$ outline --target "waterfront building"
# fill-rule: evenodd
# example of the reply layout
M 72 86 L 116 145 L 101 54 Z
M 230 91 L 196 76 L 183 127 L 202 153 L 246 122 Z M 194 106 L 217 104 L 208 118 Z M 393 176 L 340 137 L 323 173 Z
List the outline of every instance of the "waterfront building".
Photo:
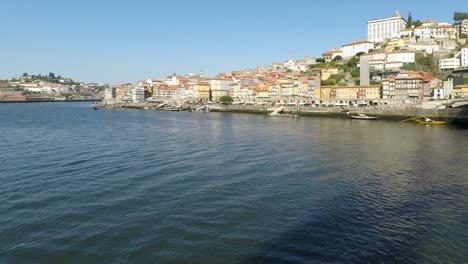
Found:
M 230 84 L 229 95 L 233 98 L 242 98 L 242 93 L 240 84 L 238 82 L 234 82 Z
M 113 85 L 112 87 L 116 88 L 116 99 L 119 101 L 131 101 L 132 99 L 132 89 L 134 88 L 132 84 L 128 83 L 127 84 L 117 85 Z
M 116 86 L 112 86 L 105 89 L 105 91 L 104 98 L 109 100 L 114 99 L 117 97 L 117 88 Z
M 444 89 L 442 88 L 433 88 L 432 90 L 432 94 L 431 98 L 438 100 L 440 99 L 444 99 L 445 95 L 444 97 Z
M 332 61 L 335 57 L 339 56 L 343 57 L 343 51 L 339 49 L 333 49 L 326 51 L 322 53 L 322 58 L 327 62 L 328 62 Z
M 453 94 L 454 98 L 459 99 L 464 98 L 468 98 L 468 85 L 458 85 L 453 87 Z
M 193 89 L 195 98 L 207 101 L 210 100 L 210 87 L 208 82 L 198 82 L 193 84 Z
M 297 79 L 298 85 L 298 97 L 299 97 L 303 98 L 308 97 L 309 81 L 307 77 L 299 77 L 301 78 Z
M 135 103 L 143 102 L 145 99 L 145 88 L 140 86 L 136 86 L 132 91 L 132 101 Z
M 453 90 L 454 86 L 455 86 L 463 84 L 463 80 L 461 77 L 449 75 L 447 78 L 447 80 L 443 82 L 444 95 L 446 99 L 453 99 L 454 97 Z
M 280 84 L 280 98 L 290 98 L 296 96 L 298 95 L 296 94 L 294 94 L 294 82 L 292 81 L 285 81 Z
M 275 81 L 270 81 L 268 85 L 269 85 L 269 97 L 272 98 L 277 98 L 279 97 L 280 85 Z
M 261 82 L 257 85 L 252 87 L 253 93 L 253 95 L 257 98 L 270 98 L 269 91 L 269 86 L 265 83 Z
M 297 92 L 298 97 L 303 98 L 314 98 L 314 91 L 316 87 L 320 88 L 320 77 L 316 76 L 317 77 L 300 77 L 298 80 L 298 94 Z
M 367 40 L 360 40 L 362 41 L 357 41 L 348 43 L 342 46 L 342 57 L 345 58 L 350 58 L 361 52 L 367 53 L 369 50 L 374 48 L 374 44 L 371 42 Z
M 207 80 L 209 84 L 212 98 L 213 102 L 214 101 L 220 100 L 218 99 L 223 96 L 227 96 L 229 94 L 230 84 L 233 82 L 232 79 L 224 78 L 211 78 Z
M 381 95 L 381 85 L 362 85 L 358 86 L 321 86 L 320 99 L 331 99 L 344 101 L 359 100 L 376 100 L 380 99 Z
M 424 88 L 425 88 L 422 75 L 416 72 L 402 71 L 396 76 L 395 81 L 395 99 L 402 100 L 402 101 L 409 100 L 421 100 L 424 96 Z
M 464 46 L 461 50 L 461 59 L 460 66 L 463 67 L 468 67 L 468 45 L 466 46 Z
M 394 38 L 399 36 L 401 30 L 405 29 L 407 24 L 405 20 L 401 16 L 397 10 L 394 15 L 394 16 L 386 18 L 380 19 L 372 19 L 367 22 L 367 29 L 368 41 L 375 43 L 378 42 L 382 42 L 388 39 Z
M 396 94 L 395 89 L 396 84 L 395 79 L 396 79 L 395 76 L 391 75 L 386 78 L 382 80 L 382 84 L 381 97 L 383 99 L 394 99 Z
M 319 76 L 314 76 L 316 77 L 309 77 L 308 80 L 308 89 L 306 97 L 309 98 L 315 98 L 315 90 L 320 90 L 321 88 L 321 81 Z

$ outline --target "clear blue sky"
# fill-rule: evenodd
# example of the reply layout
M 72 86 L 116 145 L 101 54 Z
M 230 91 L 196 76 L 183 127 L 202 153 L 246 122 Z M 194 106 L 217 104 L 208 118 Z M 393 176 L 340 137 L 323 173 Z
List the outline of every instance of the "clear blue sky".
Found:
M 160 0 L 135 0 L 131 1 L 111 0 L 1 0 L 2 13 L 0 27 L 2 37 L 0 43 L 0 79 L 10 78 L 26 72 L 35 74 L 52 72 L 83 81 L 116 83 L 123 82 L 134 82 L 140 79 L 165 77 L 173 72 L 184 74 L 204 70 L 206 74 L 212 75 L 225 71 L 248 68 L 305 56 L 320 56 L 321 52 L 329 48 L 338 47 L 345 43 L 366 38 L 366 23 L 368 19 L 388 17 L 398 10 L 405 19 L 410 11 L 414 19 L 432 18 L 441 21 L 452 22 L 453 11 L 468 11 L 468 2 L 464 0 L 387 0 L 383 1 L 367 0 L 330 0 L 326 1 L 304 0 L 239 0 L 235 1 L 213 0 Z

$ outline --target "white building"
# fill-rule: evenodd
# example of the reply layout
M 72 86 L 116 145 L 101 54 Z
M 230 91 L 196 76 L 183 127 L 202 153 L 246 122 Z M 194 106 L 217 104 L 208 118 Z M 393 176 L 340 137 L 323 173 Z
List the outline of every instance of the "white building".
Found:
M 105 93 L 104 95 L 105 99 L 115 99 L 116 97 L 116 87 L 109 87 L 105 89 Z
M 343 57 L 343 51 L 339 49 L 333 49 L 326 51 L 322 53 L 322 56 L 325 61 L 328 62 L 332 61 L 335 57 L 339 56 Z
M 448 99 L 452 99 L 453 97 L 453 89 L 454 85 L 453 84 L 453 80 L 452 78 L 448 78 L 448 80 L 443 82 L 444 96 L 444 98 Z
M 375 43 L 378 42 L 382 42 L 386 39 L 390 39 L 392 38 L 399 37 L 400 31 L 406 28 L 407 23 L 406 22 L 397 11 L 392 17 L 381 19 L 373 19 L 368 21 L 367 24 L 368 41 Z
M 425 39 L 433 38 L 438 39 L 457 39 L 457 30 L 452 24 L 444 22 L 437 22 L 430 19 L 422 22 L 422 25 L 414 29 L 414 36 Z
M 342 57 L 345 58 L 350 58 L 356 55 L 357 53 L 362 52 L 367 53 L 369 50 L 374 48 L 374 44 L 372 42 L 365 40 L 361 41 L 359 41 L 348 43 L 342 46 Z
M 433 89 L 432 90 L 432 98 L 435 99 L 444 99 L 444 89 L 442 88 L 435 88 Z
M 446 59 L 440 59 L 439 62 L 439 69 L 442 70 L 452 70 L 456 69 L 460 67 L 460 59 L 456 58 L 450 58 Z
M 468 46 L 466 46 L 461 49 L 461 59 L 460 66 L 463 67 L 468 67 Z
M 134 103 L 136 103 L 144 101 L 145 97 L 145 91 L 144 87 L 138 86 L 133 89 L 132 90 L 132 99 Z
M 407 51 L 393 51 L 395 52 L 391 52 L 387 53 L 387 62 L 395 62 L 410 63 L 414 63 L 415 61 L 415 52 Z

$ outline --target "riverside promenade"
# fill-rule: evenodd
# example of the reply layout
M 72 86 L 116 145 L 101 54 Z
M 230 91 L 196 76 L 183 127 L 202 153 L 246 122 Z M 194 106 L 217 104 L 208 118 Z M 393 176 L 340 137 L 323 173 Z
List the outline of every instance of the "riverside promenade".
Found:
M 360 113 L 371 116 L 377 116 L 381 120 L 402 121 L 409 118 L 419 117 L 423 116 L 437 120 L 442 120 L 451 123 L 468 125 L 468 108 L 425 109 L 408 107 L 399 108 L 381 107 L 358 108 L 348 107 L 311 107 L 283 106 L 284 109 L 282 113 L 289 116 L 308 117 L 347 118 L 347 113 L 354 114 Z M 211 112 L 240 113 L 259 114 L 267 116 L 281 106 L 239 105 L 210 104 L 209 108 Z M 158 110 L 156 104 L 144 103 L 127 103 L 125 104 L 111 104 L 110 107 L 119 108 L 145 109 L 148 110 Z M 181 111 L 193 111 L 199 106 L 193 105 L 185 104 L 181 106 Z
M 324 107 L 318 107 L 314 108 L 308 107 L 284 107 L 283 114 L 294 114 L 300 116 L 321 117 L 344 118 L 348 116 L 348 112 L 351 114 L 361 113 L 371 116 L 376 116 L 383 120 L 401 121 L 410 118 L 423 116 L 435 119 L 447 121 L 449 123 L 461 123 L 468 124 L 468 108 L 427 109 L 411 108 L 402 109 L 386 108 L 354 108 Z M 244 113 L 267 114 L 271 113 L 279 107 L 275 107 L 236 105 L 214 105 L 210 107 L 212 112 L 229 112 Z

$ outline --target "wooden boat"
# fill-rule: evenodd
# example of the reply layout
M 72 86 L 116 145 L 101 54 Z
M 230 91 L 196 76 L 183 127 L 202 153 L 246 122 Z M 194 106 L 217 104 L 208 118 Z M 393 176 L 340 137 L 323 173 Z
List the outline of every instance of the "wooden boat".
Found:
M 429 118 L 425 117 L 420 117 L 418 118 L 414 118 L 414 121 L 420 124 L 437 125 L 442 125 L 446 124 L 446 121 L 441 121 L 433 120 Z
M 358 115 L 348 116 L 353 119 L 364 120 L 374 120 L 378 119 L 378 117 L 372 116 L 368 116 L 364 114 L 360 114 L 360 112 Z

